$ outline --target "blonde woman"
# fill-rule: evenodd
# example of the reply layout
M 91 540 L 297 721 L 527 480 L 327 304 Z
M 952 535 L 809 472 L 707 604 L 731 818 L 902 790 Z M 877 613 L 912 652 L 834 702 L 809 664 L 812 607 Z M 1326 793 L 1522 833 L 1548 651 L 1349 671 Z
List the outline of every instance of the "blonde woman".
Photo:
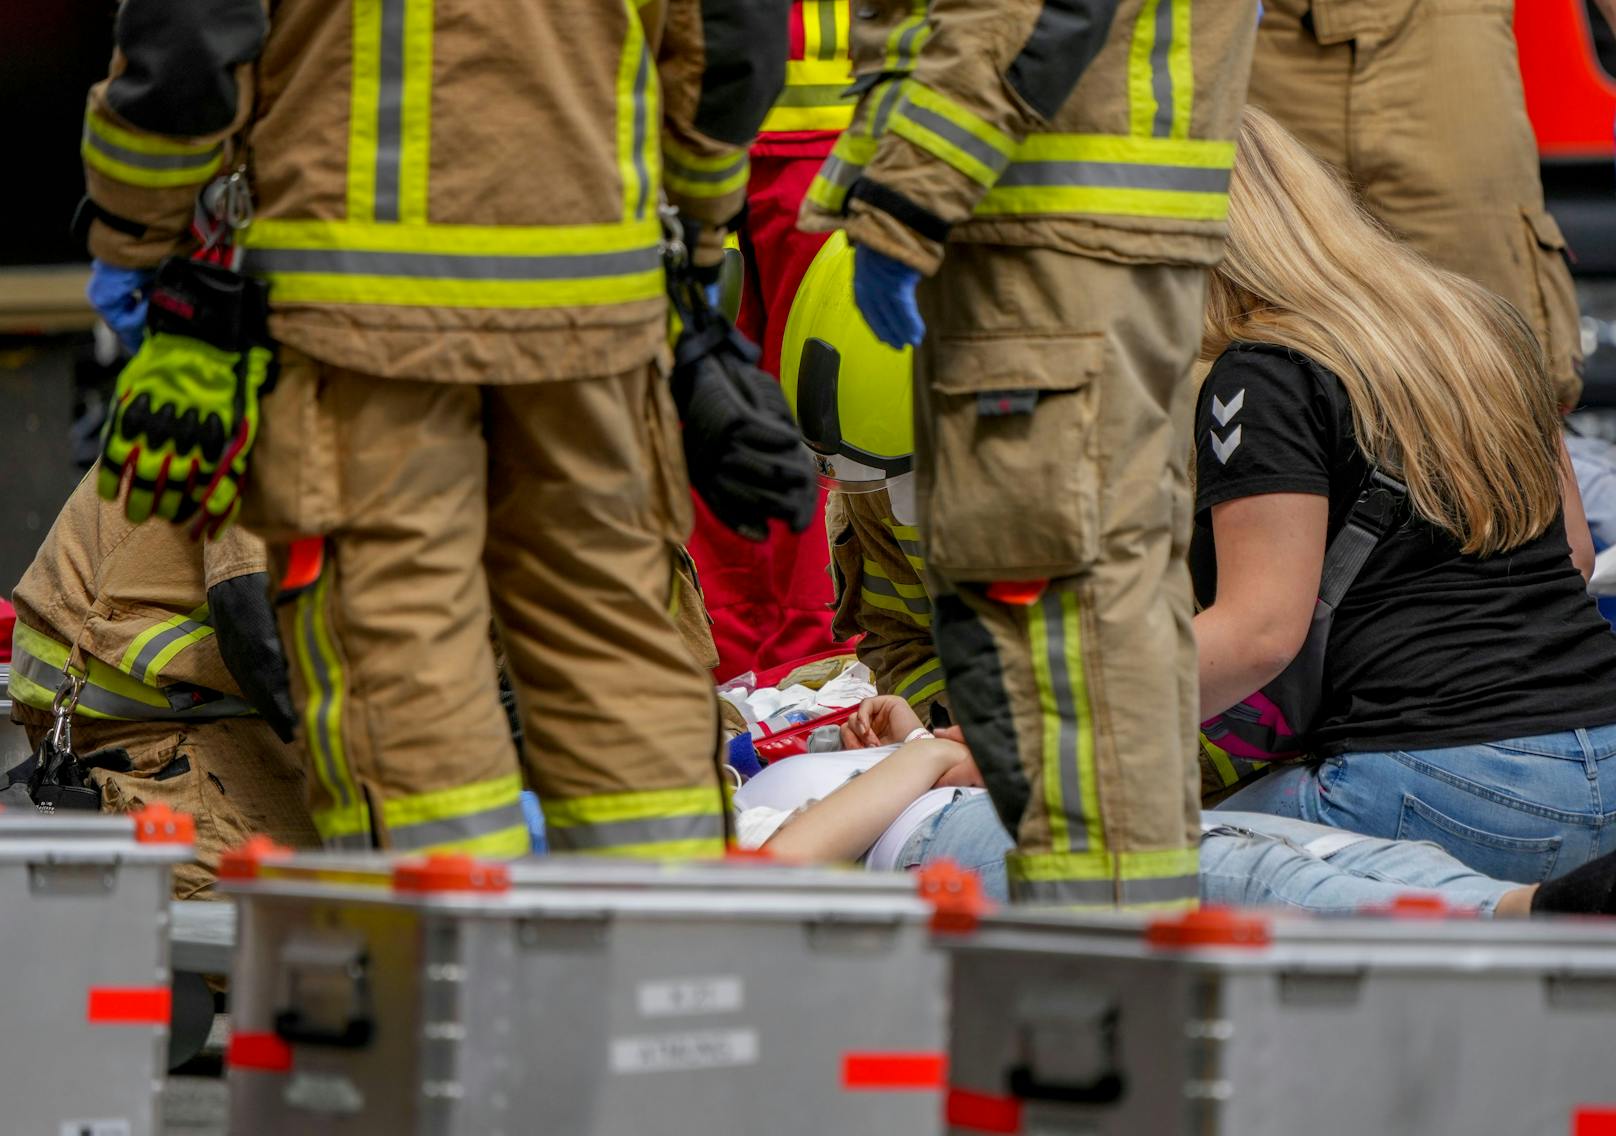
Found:
M 1202 356 L 1213 362 L 1198 404 L 1196 565 L 1202 718 L 1221 713 L 1274 680 L 1305 642 L 1327 546 L 1376 470 L 1408 489 L 1337 610 L 1326 653 L 1322 713 L 1311 736 L 1313 761 L 1280 768 L 1229 800 L 1228 808 L 1275 813 L 1382 837 L 1430 840 L 1491 877 L 1534 883 L 1588 863 L 1616 840 L 1616 640 L 1584 591 L 1592 552 L 1540 347 L 1518 311 L 1472 282 L 1434 267 L 1391 237 L 1357 207 L 1338 178 L 1265 114 L 1247 110 L 1234 172 L 1227 257 L 1212 274 Z

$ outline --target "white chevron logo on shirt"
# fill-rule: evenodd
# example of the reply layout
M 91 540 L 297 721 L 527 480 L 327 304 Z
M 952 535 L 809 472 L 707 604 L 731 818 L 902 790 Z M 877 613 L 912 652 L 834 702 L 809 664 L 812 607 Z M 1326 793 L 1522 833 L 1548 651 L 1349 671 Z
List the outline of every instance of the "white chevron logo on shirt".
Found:
M 1213 395 L 1212 414 L 1219 426 L 1226 426 L 1233 417 L 1242 409 L 1245 395 L 1245 389 L 1241 388 L 1226 405 L 1217 395 Z
M 1210 431 L 1212 446 L 1215 455 L 1221 464 L 1226 464 L 1229 458 L 1240 445 L 1242 438 L 1242 425 L 1236 425 L 1226 438 L 1220 438 L 1215 431 Z

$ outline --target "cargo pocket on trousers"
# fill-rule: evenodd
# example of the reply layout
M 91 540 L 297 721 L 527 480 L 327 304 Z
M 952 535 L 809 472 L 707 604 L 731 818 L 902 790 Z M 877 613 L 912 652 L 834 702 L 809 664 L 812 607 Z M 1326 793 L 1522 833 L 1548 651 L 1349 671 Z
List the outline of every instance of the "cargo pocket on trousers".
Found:
M 1059 578 L 1082 573 L 1095 562 L 1099 545 L 1098 376 L 1106 354 L 1102 334 L 1051 337 L 942 339 L 933 350 L 929 398 L 933 423 L 932 489 L 927 504 L 929 565 L 952 580 L 977 582 Z
M 712 620 L 706 608 L 694 559 L 683 545 L 675 547 L 674 574 L 670 612 L 686 648 L 703 670 L 710 671 L 717 667 L 720 660 L 712 630 Z
M 1566 260 L 1566 241 L 1556 221 L 1548 212 L 1540 208 L 1523 208 L 1529 263 L 1535 285 L 1538 310 L 1528 315 L 1545 353 L 1558 402 L 1565 407 L 1574 406 L 1580 398 L 1582 383 L 1577 373 L 1581 358 L 1580 310 Z
M 1553 874 L 1562 841 L 1559 836 L 1523 837 L 1493 833 L 1456 820 L 1410 794 L 1404 793 L 1396 839 L 1435 843 L 1472 869 L 1494 878 L 1528 884 L 1543 882 Z

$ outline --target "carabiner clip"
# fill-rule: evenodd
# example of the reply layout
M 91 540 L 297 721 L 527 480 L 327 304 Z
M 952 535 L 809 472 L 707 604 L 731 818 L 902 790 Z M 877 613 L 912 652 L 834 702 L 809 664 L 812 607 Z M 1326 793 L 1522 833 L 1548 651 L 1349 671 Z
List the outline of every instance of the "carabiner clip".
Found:
M 69 664 L 63 667 L 63 680 L 53 698 L 52 705 L 53 721 L 51 742 L 60 752 L 70 752 L 72 747 L 72 732 L 71 717 L 77 707 L 84 683 L 84 678 L 74 672 Z

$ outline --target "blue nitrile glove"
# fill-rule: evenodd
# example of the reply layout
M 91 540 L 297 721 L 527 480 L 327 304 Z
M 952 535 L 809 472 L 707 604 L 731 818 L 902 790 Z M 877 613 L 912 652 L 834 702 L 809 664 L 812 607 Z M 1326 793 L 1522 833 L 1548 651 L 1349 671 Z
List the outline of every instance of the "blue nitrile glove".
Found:
M 856 305 L 878 339 L 896 349 L 918 346 L 924 337 L 925 327 L 918 311 L 916 289 L 921 275 L 917 269 L 859 244 L 855 253 L 854 293 Z
M 92 270 L 86 293 L 90 303 L 117 335 L 122 344 L 132 353 L 138 351 L 143 339 L 147 310 L 146 289 L 153 277 L 152 270 L 119 268 L 96 259 L 92 263 Z

